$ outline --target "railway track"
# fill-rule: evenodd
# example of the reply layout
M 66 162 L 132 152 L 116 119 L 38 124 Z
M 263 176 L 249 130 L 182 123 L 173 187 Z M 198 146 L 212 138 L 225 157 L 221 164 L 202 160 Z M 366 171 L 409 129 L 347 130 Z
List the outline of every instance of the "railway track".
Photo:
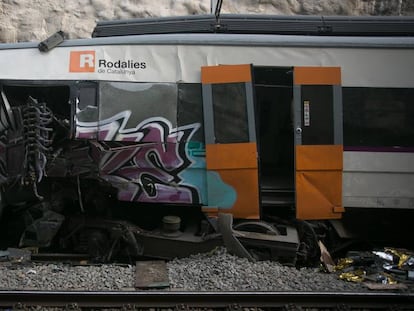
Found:
M 117 308 L 125 310 L 134 310 L 138 308 L 166 308 L 180 310 L 186 310 L 196 308 L 215 308 L 231 310 L 241 310 L 245 308 L 254 308 L 278 310 L 305 310 L 309 309 L 316 310 L 320 309 L 329 310 L 414 310 L 414 293 L 369 293 L 335 292 L 200 292 L 124 291 L 111 292 L 105 291 L 98 292 L 78 291 L 0 291 L 0 308 L 26 309 L 34 306 L 67 308 L 78 310 L 94 308 Z

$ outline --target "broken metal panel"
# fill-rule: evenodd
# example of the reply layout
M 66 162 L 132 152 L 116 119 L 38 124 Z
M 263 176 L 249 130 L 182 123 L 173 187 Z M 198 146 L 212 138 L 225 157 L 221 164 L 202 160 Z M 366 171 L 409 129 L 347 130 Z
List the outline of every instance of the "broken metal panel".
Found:
M 221 237 L 217 234 L 213 234 L 201 237 L 195 235 L 195 232 L 184 232 L 179 236 L 168 236 L 160 232 L 155 231 L 153 232 L 146 232 L 136 233 L 136 239 L 143 247 L 143 256 L 169 260 L 175 258 L 183 258 L 195 254 L 208 252 L 215 248 L 223 245 Z
M 287 226 L 285 235 L 279 234 L 248 231 L 237 230 L 233 229 L 232 215 L 221 213 L 219 216 L 219 228 L 222 235 L 224 244 L 231 254 L 246 258 L 251 261 L 255 261 L 255 257 L 247 250 L 254 249 L 268 250 L 270 254 L 270 259 L 279 261 L 284 264 L 295 265 L 297 258 L 297 254 L 300 242 L 297 230 L 293 227 Z
M 299 247 L 299 238 L 296 228 L 288 226 L 286 229 L 286 235 L 277 235 L 233 230 L 235 237 L 239 239 L 242 244 L 247 248 L 251 248 L 268 249 L 270 252 L 270 259 L 279 261 L 283 264 L 290 265 L 295 265 L 297 260 L 297 254 Z
M 31 217 L 36 214 L 41 213 L 41 216 L 38 218 L 33 220 L 31 224 L 26 227 L 20 239 L 19 247 L 29 246 L 44 247 L 49 247 L 53 239 L 57 233 L 61 226 L 65 218 L 63 215 L 57 213 L 52 211 L 46 204 L 40 204 L 40 205 L 32 207 L 33 214 L 29 212 Z
M 50 134 L 53 130 L 49 127 L 52 121 L 52 112 L 47 108 L 46 103 L 39 103 L 36 99 L 29 97 L 26 103 L 26 106 L 22 108 L 23 125 L 26 143 L 26 148 L 25 160 L 29 163 L 26 163 L 28 170 L 25 177 L 31 179 L 30 182 L 40 182 L 43 178 L 47 161 L 47 157 L 52 140 L 50 140 Z
M 240 257 L 246 258 L 250 261 L 254 261 L 254 259 L 246 249 L 235 236 L 233 230 L 233 218 L 231 214 L 220 213 L 219 216 L 219 223 L 218 221 L 219 227 L 220 232 L 223 238 L 224 244 L 230 253 L 236 255 Z
M 2 106 L 0 110 L 1 127 L 2 129 L 0 141 L 1 150 L 0 161 L 0 179 L 4 182 L 9 182 L 17 179 L 27 184 L 31 184 L 41 181 L 45 173 L 46 164 L 50 149 L 51 142 L 50 137 L 52 130 L 50 126 L 53 117 L 51 112 L 48 108 L 45 103 L 39 102 L 34 98 L 29 96 L 24 105 L 10 107 L 6 96 L 2 90 Z
M 46 172 L 48 177 L 64 177 L 73 176 L 94 177 L 98 177 L 98 165 L 94 160 L 91 153 L 91 149 L 88 143 L 84 142 L 75 142 L 67 145 L 64 150 L 62 149 L 57 150 L 54 155 L 49 161 L 47 165 Z
M 15 121 L 13 115 L 10 105 L 5 93 L 4 93 L 2 89 L 1 90 L 1 99 L 2 103 L 0 121 L 1 119 L 1 124 L 0 131 L 2 131 L 10 127 L 11 129 L 15 129 L 16 127 Z
M 142 289 L 162 288 L 169 287 L 169 280 L 168 273 L 165 261 L 137 261 L 135 266 L 136 272 L 135 284 L 135 288 Z

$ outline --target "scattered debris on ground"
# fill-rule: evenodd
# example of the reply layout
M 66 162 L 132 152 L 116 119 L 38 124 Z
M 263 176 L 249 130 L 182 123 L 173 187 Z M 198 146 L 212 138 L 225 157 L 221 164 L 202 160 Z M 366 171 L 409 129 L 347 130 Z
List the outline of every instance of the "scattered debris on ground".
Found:
M 338 260 L 334 270 L 338 275 L 340 279 L 351 282 L 362 282 L 368 288 L 374 290 L 387 290 L 406 289 L 414 287 L 414 252 L 404 249 L 384 248 L 383 250 L 367 251 L 351 251 L 347 253 L 346 257 Z

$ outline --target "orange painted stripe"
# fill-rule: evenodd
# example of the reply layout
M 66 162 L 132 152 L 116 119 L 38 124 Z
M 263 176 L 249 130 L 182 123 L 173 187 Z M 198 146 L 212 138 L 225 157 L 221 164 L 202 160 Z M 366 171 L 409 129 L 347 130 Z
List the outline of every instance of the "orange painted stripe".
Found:
M 319 171 L 330 170 L 342 170 L 343 166 L 343 145 L 296 145 L 296 171 L 304 171 L 315 170 Z
M 340 67 L 294 67 L 294 84 L 297 85 L 341 85 L 341 72 Z
M 244 65 L 229 65 L 209 66 L 205 66 L 201 67 L 201 80 L 203 84 L 224 83 L 228 83 L 247 82 L 252 81 L 251 68 L 251 64 L 246 64 Z
M 250 168 L 258 168 L 257 159 L 257 148 L 256 143 L 234 143 L 232 144 L 212 144 L 206 145 L 206 159 L 207 169 L 212 170 L 227 169 Z

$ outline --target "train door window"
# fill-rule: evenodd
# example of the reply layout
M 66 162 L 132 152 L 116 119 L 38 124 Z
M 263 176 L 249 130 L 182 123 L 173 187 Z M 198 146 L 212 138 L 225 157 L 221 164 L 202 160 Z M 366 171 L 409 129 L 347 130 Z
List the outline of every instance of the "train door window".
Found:
M 334 144 L 334 119 L 332 118 L 333 114 L 333 90 L 331 85 L 303 85 L 301 88 L 301 94 L 303 106 L 303 112 L 301 116 L 302 120 L 302 145 L 329 145 Z
M 200 126 L 197 131 L 193 134 L 191 139 L 193 142 L 204 143 L 204 133 L 203 118 L 202 95 L 202 89 L 201 84 L 197 83 L 179 83 L 178 86 L 177 118 L 177 126 L 180 127 L 187 126 L 193 124 L 197 124 Z
M 214 119 L 214 131 L 216 143 L 232 143 L 249 142 L 249 135 L 247 111 L 246 106 L 246 96 L 245 83 L 227 83 L 225 84 L 213 84 L 212 87 L 213 107 Z

